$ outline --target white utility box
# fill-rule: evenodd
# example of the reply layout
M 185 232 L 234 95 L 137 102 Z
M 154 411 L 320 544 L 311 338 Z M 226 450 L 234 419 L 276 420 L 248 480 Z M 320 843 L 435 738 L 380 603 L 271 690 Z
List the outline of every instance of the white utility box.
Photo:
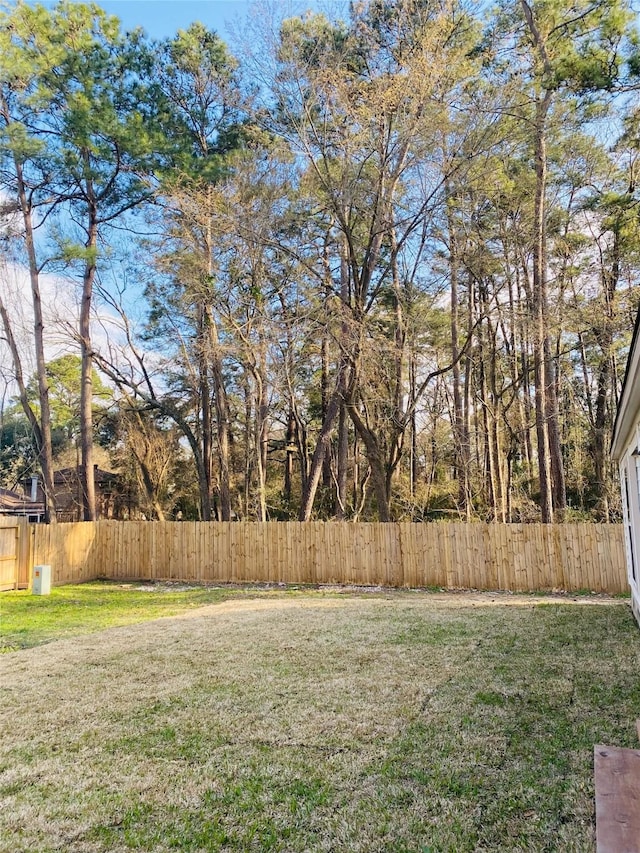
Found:
M 33 571 L 32 594 L 39 595 L 48 595 L 51 590 L 51 565 L 35 565 Z

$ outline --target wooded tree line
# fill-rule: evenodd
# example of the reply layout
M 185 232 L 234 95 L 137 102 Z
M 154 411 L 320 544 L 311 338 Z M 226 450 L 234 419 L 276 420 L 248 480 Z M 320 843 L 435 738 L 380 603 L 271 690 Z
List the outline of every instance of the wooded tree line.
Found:
M 83 474 L 84 518 L 95 518 L 94 453 L 99 442 L 134 498 L 129 511 L 150 518 L 428 520 L 438 518 L 559 521 L 571 517 L 616 520 L 619 500 L 607 450 L 636 307 L 640 233 L 636 174 L 640 149 L 640 53 L 631 4 L 623 0 L 506 0 L 490 10 L 457 0 L 353 1 L 340 18 L 314 12 L 276 21 L 273 9 L 257 7 L 230 50 L 217 34 L 196 23 L 160 43 L 122 29 L 95 5 L 62 2 L 52 9 L 18 2 L 0 17 L 0 179 L 5 269 L 27 269 L 33 315 L 27 354 L 17 332 L 8 288 L 0 292 L 0 312 L 15 399 L 3 409 L 3 486 L 33 466 L 41 471 L 52 519 L 55 515 L 53 479 L 60 428 L 60 387 L 78 386 L 65 443 L 75 442 Z M 41 281 L 50 272 L 78 282 L 78 316 L 66 321 L 79 355 L 75 363 L 48 359 Z

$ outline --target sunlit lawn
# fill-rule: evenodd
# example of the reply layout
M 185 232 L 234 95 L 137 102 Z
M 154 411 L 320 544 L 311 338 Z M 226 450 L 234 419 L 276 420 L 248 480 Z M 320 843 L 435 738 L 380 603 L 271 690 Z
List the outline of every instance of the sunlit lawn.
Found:
M 192 586 L 169 584 L 96 582 L 77 585 L 54 587 L 49 596 L 33 596 L 29 590 L 0 593 L 0 652 L 14 651 L 65 637 L 88 633 L 105 628 L 152 620 L 159 617 L 176 615 L 202 605 L 219 602 L 232 597 L 250 597 L 256 594 L 269 595 L 268 591 L 251 588 Z
M 527 851 L 593 851 L 592 749 L 595 742 L 634 746 L 634 720 L 640 713 L 640 635 L 626 603 L 557 603 L 553 600 L 450 596 L 409 593 L 371 597 L 299 592 L 294 596 L 231 591 L 236 598 L 170 618 L 83 634 L 0 656 L 0 703 L 3 733 L 0 742 L 0 850 L 15 853 L 150 851 Z M 99 586 L 108 620 L 139 619 L 203 602 L 173 593 L 130 591 L 131 617 Z M 44 608 L 69 632 L 81 630 L 69 615 L 90 590 L 76 587 L 55 598 L 20 606 Z M 20 617 L 16 616 L 4 644 L 18 645 Z M 192 594 L 206 597 L 232 594 L 200 589 Z M 52 620 L 41 635 L 53 635 Z

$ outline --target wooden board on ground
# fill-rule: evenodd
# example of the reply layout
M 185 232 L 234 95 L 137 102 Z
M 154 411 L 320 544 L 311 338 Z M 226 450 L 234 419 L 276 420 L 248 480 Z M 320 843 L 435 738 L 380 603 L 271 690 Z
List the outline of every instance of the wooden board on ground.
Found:
M 596 835 L 597 853 L 640 853 L 640 750 L 627 749 L 601 745 L 595 745 L 594 750 L 595 794 L 596 804 Z

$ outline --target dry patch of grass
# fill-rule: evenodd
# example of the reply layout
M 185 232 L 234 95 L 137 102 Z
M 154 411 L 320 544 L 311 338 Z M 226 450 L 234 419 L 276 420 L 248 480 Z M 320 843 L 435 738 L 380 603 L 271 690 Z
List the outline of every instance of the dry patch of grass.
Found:
M 640 707 L 639 636 L 626 603 L 603 607 L 522 600 L 520 607 L 490 606 L 491 597 L 462 598 L 419 594 L 371 598 L 302 596 L 283 600 L 228 601 L 173 618 L 108 630 L 0 657 L 0 799 L 0 850 L 13 853 L 118 853 L 122 851 L 432 851 L 577 851 L 593 851 L 592 746 L 599 741 L 634 746 L 633 722 Z

